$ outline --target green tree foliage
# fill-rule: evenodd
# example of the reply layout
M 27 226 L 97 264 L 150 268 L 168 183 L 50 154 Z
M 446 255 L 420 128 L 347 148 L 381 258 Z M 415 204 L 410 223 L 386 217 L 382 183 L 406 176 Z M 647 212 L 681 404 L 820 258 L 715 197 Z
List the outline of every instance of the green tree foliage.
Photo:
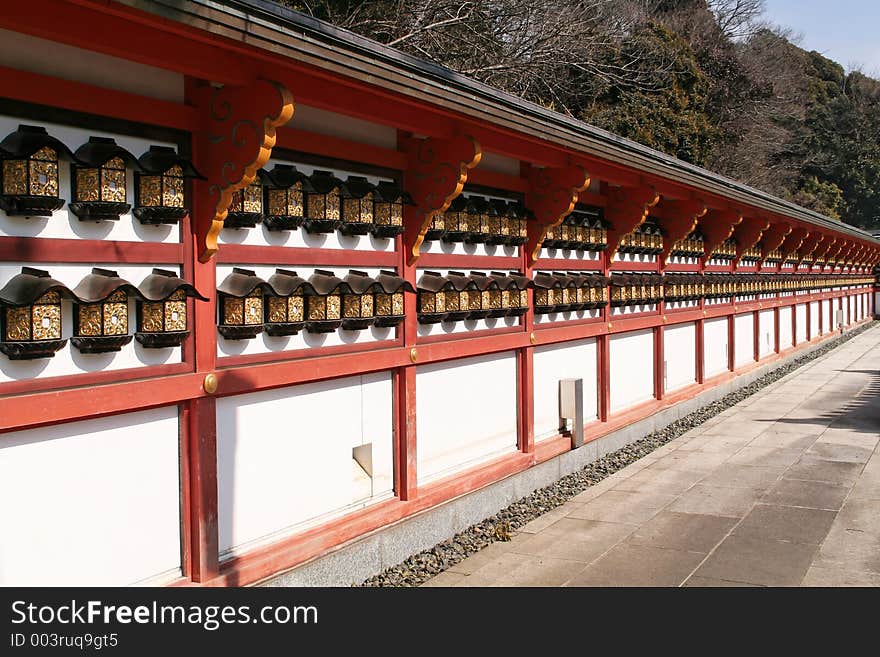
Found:
M 283 4 L 432 61 L 555 110 L 569 114 L 679 158 L 703 166 L 835 218 L 867 229 L 880 229 L 880 82 L 855 71 L 847 73 L 838 63 L 794 45 L 784 31 L 761 23 L 762 0 L 485 0 L 280 0 Z

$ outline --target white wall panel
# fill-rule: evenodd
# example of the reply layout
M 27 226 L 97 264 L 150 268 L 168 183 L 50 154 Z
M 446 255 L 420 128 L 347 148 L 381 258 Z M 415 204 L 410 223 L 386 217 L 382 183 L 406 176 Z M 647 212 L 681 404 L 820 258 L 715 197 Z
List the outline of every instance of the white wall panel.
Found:
M 182 74 L 87 50 L 7 30 L 0 30 L 0 65 L 41 74 L 174 102 L 184 102 L 184 78 Z
M 775 348 L 775 315 L 773 310 L 763 310 L 759 312 L 759 356 L 762 358 L 774 352 Z
M 516 358 L 513 353 L 503 353 L 421 366 L 417 368 L 416 380 L 417 394 L 417 457 L 418 479 L 420 483 L 453 473 L 491 458 L 517 449 L 517 373 Z
M 713 376 L 728 370 L 728 318 L 717 318 L 704 320 L 704 371 L 706 377 Z
M 393 488 L 392 461 L 392 381 L 390 373 L 378 373 L 217 399 L 219 541 L 221 554 L 237 553 L 263 541 L 391 495 Z M 372 482 L 353 460 L 353 448 L 372 443 Z
M 735 366 L 738 367 L 749 363 L 754 362 L 754 319 L 752 313 L 746 313 L 735 316 Z
M 619 410 L 652 399 L 654 395 L 654 350 L 653 331 L 651 329 L 610 336 L 610 407 L 612 411 Z
M 796 340 L 797 344 L 805 342 L 807 338 L 807 309 L 806 304 L 798 304 L 795 306 L 796 328 Z
M 560 379 L 571 378 L 583 378 L 583 398 L 584 418 L 586 422 L 597 419 L 598 413 L 597 390 L 597 352 L 595 339 L 588 339 L 562 345 L 548 345 L 535 348 L 533 364 L 534 378 L 534 429 L 536 439 L 557 434 L 559 429 L 558 410 L 558 383 Z
M 820 305 L 822 313 L 822 329 L 824 335 L 834 330 L 834 318 L 830 299 L 820 301 Z
M 121 586 L 156 577 L 167 579 L 180 576 L 179 428 L 177 406 L 8 433 L 0 436 L 0 554 L 0 586 Z
M 353 141 L 391 149 L 397 149 L 397 132 L 395 128 L 302 104 L 297 102 L 295 114 L 290 123 L 291 127 L 301 130 L 343 138 Z
M 789 348 L 793 345 L 792 312 L 791 306 L 779 307 L 779 329 L 780 351 Z
M 10 360 L 5 354 L 0 354 L 0 382 L 105 371 L 182 362 L 181 347 L 165 348 L 144 348 L 135 338 L 117 352 L 94 354 L 83 354 L 70 343 L 69 339 L 73 332 L 73 302 L 64 300 L 62 304 L 62 338 L 68 340 L 67 344 L 51 358 L 28 360 Z M 0 263 L 0 286 L 21 272 L 22 265 L 32 266 L 49 271 L 50 275 L 72 289 L 91 272 L 92 265 L 13 263 Z M 118 265 L 110 263 L 98 265 L 118 272 L 119 276 L 138 286 L 151 272 L 154 265 Z M 129 333 L 133 334 L 137 329 L 135 299 L 129 299 Z M 155 265 L 178 273 L 179 265 Z
M 694 323 L 686 323 L 665 328 L 663 341 L 664 345 L 665 377 L 665 390 L 669 391 L 695 383 L 696 379 L 696 332 Z
M 820 314 L 819 302 L 810 302 L 809 308 L 810 324 L 810 335 L 812 339 L 819 335 L 819 312 Z

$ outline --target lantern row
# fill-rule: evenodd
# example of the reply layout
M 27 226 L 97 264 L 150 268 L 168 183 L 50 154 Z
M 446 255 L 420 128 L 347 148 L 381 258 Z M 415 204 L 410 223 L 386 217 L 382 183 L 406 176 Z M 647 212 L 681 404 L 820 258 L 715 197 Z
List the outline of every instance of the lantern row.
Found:
M 154 269 L 137 288 L 111 270 L 95 268 L 72 290 L 50 276 L 49 272 L 24 266 L 21 272 L 8 281 L 0 291 L 0 351 L 13 360 L 20 360 L 51 357 L 67 343 L 62 337 L 62 299 L 72 300 L 74 308 L 72 345 L 83 353 L 101 353 L 118 351 L 134 338 L 146 348 L 162 348 L 179 346 L 190 332 L 186 301 L 188 297 L 206 301 L 194 288 L 171 271 Z M 130 334 L 129 299 L 136 299 L 136 333 Z
M 522 202 L 497 199 L 488 199 L 482 196 L 460 195 L 451 202 L 446 212 L 435 214 L 424 238 L 426 241 L 440 240 L 450 243 L 483 243 L 493 245 L 521 246 L 527 242 L 527 221 L 535 219 L 532 213 Z
M 49 216 L 65 204 L 60 195 L 59 170 L 61 159 L 70 160 L 71 200 L 68 208 L 82 221 L 118 220 L 121 215 L 133 209 L 126 194 L 128 169 L 133 169 L 135 177 L 135 206 L 132 213 L 142 224 L 175 224 L 188 213 L 185 179 L 202 177 L 189 162 L 170 147 L 154 146 L 137 158 L 110 138 L 92 137 L 74 152 L 40 126 L 21 125 L 0 142 L 0 207 L 10 216 Z
M 599 251 L 606 249 L 608 245 L 607 231 L 611 226 L 604 220 L 601 208 L 592 208 L 585 210 L 578 209 L 572 212 L 558 225 L 549 229 L 542 244 L 543 248 L 554 248 L 574 250 Z
M 535 313 L 540 314 L 598 309 L 607 305 L 606 291 L 609 278 L 598 274 L 571 272 L 538 272 L 535 276 Z
M 317 170 L 308 176 L 300 172 L 292 165 L 277 164 L 271 171 L 260 170 L 252 183 L 234 194 L 224 224 L 225 228 L 251 228 L 262 222 L 269 231 L 289 231 L 302 228 L 309 233 L 331 233 L 337 230 L 345 235 L 372 235 L 378 238 L 392 238 L 402 233 L 404 205 L 413 205 L 411 197 L 394 182 L 384 181 L 374 184 L 360 176 L 349 176 L 344 182 L 329 171 Z
M 389 271 L 383 271 L 374 279 L 362 271 L 352 270 L 341 280 L 331 271 L 318 269 L 306 280 L 291 270 L 279 269 L 266 281 L 256 275 L 254 271 L 236 267 L 218 287 L 218 331 L 224 338 L 232 340 L 252 339 L 264 331 L 270 336 L 291 336 L 304 329 L 312 333 L 328 333 L 341 328 L 349 330 L 363 330 L 373 325 L 381 327 L 396 327 L 404 318 L 404 292 L 415 292 L 411 284 Z
M 623 237 L 619 246 L 619 252 L 624 253 L 636 254 L 657 255 L 661 253 L 663 249 L 663 232 L 656 219 L 652 217 L 649 217 L 632 232 Z
M 505 273 L 494 271 L 488 274 L 472 271 L 469 275 L 458 271 L 451 271 L 445 276 L 435 271 L 424 271 L 418 282 L 418 322 L 424 324 L 433 324 L 445 321 L 456 321 L 508 317 L 518 317 L 526 313 L 529 306 L 528 289 L 535 286 L 534 282 L 518 272 Z

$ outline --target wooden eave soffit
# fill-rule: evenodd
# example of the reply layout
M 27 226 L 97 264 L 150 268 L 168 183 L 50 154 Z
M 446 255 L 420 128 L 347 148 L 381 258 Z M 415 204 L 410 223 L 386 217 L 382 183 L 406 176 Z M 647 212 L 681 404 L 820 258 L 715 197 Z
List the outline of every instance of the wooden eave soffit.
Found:
M 605 209 L 605 216 L 611 225 L 608 231 L 608 246 L 607 250 L 609 262 L 617 251 L 622 240 L 644 222 L 651 208 L 659 202 L 660 196 L 654 188 L 646 185 L 635 187 L 626 187 L 612 188 L 608 194 L 608 203 Z
M 538 258 L 541 246 L 549 229 L 561 223 L 573 210 L 578 200 L 579 193 L 589 187 L 590 179 L 586 171 L 580 166 L 568 166 L 564 167 L 530 168 L 528 174 L 528 189 L 525 200 L 526 205 L 535 216 L 536 221 L 528 223 L 528 240 L 525 246 L 528 257 L 527 262 L 530 267 Z
M 664 233 L 663 238 L 663 249 L 660 255 L 660 262 L 661 266 L 665 265 L 675 243 L 689 235 L 695 229 L 700 218 L 707 214 L 707 207 L 702 201 L 694 200 L 676 200 L 668 201 L 664 200 L 660 204 L 663 214 L 658 221 Z

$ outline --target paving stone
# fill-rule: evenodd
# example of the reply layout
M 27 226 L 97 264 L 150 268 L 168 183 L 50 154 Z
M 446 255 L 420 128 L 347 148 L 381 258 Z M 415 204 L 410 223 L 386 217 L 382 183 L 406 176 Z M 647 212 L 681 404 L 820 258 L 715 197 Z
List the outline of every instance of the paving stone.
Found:
M 686 580 L 682 586 L 687 587 L 711 587 L 715 588 L 728 587 L 760 587 L 760 585 L 734 581 L 702 577 L 697 576 L 693 576 Z
M 454 572 L 450 570 L 446 570 L 433 577 L 421 586 L 428 587 L 453 587 L 463 579 L 467 577 L 467 575 L 458 572 Z
M 849 485 L 841 485 L 815 481 L 787 479 L 783 478 L 767 491 L 761 501 L 762 503 L 790 506 L 804 507 L 816 509 L 839 510 L 851 489 Z
M 734 535 L 724 540 L 721 544 L 694 573 L 695 576 L 757 584 L 767 586 L 798 586 L 809 567 L 818 546 L 814 545 L 759 538 L 754 536 Z
M 822 433 L 820 429 L 806 433 L 792 432 L 787 430 L 783 431 L 778 430 L 775 423 L 749 443 L 749 447 L 769 447 L 779 449 L 796 449 L 805 450 L 815 443 Z
M 489 564 L 472 575 L 457 582 L 455 586 L 493 586 L 516 587 L 539 586 L 561 586 L 584 569 L 585 563 L 549 557 L 508 553 L 494 563 Z
M 803 450 L 748 445 L 740 450 L 729 459 L 728 463 L 766 467 L 771 467 L 778 466 L 787 467 L 791 465 L 799 459 L 803 453 Z
M 803 454 L 807 457 L 828 460 L 863 464 L 867 462 L 872 455 L 873 449 L 859 446 L 841 444 L 825 443 L 821 439 Z
M 744 517 L 761 496 L 762 491 L 746 488 L 737 488 L 713 486 L 699 483 L 684 493 L 672 504 L 668 507 L 669 511 L 684 513 L 691 513 L 705 515 L 716 515 L 740 518 Z
M 447 570 L 459 573 L 469 575 L 473 574 L 488 564 L 492 563 L 499 558 L 510 553 L 512 547 L 528 539 L 528 535 L 520 534 L 516 534 L 511 541 L 506 542 L 500 541 L 492 543 L 474 554 L 455 565 L 452 566 Z
M 846 530 L 852 530 L 880 536 L 880 500 L 848 499 L 837 516 L 836 525 Z
M 513 551 L 523 554 L 552 557 L 588 563 L 593 561 L 637 529 L 637 525 L 568 518 L 564 518 L 545 530 L 516 546 Z
M 663 511 L 635 531 L 629 539 L 629 543 L 650 547 L 667 548 L 693 552 L 707 553 L 723 539 L 737 522 L 735 518 L 720 516 L 680 513 Z
M 786 471 L 784 477 L 791 479 L 799 479 L 842 484 L 852 483 L 857 479 L 862 468 L 861 464 L 827 460 L 804 456 Z
M 566 503 L 539 516 L 519 529 L 517 533 L 530 534 L 534 534 L 545 529 L 567 515 L 572 510 L 578 505 L 567 501 Z
M 828 535 L 820 548 L 813 565 L 823 567 L 880 573 L 880 536 L 855 530 L 848 530 L 835 524 L 831 529 Z
M 836 516 L 836 512 L 825 510 L 763 504 L 757 504 L 734 530 L 733 535 L 752 536 L 765 539 L 781 540 L 799 543 L 819 544 L 824 540 Z
M 812 566 L 808 571 L 802 582 L 801 586 L 820 587 L 880 587 L 880 574 L 867 572 L 860 572 L 842 569 Z
M 640 524 L 648 520 L 659 512 L 663 508 L 675 500 L 675 496 L 656 493 L 644 493 L 612 490 L 607 492 L 570 513 L 568 517 L 591 520 L 599 520 L 619 523 Z
M 766 490 L 773 486 L 785 470 L 784 466 L 768 467 L 725 463 L 706 476 L 701 483 L 707 485 L 727 487 L 748 488 L 756 490 Z
M 706 472 L 698 471 L 648 468 L 616 486 L 616 490 L 621 490 L 650 493 L 660 493 L 672 495 L 678 495 L 682 493 L 706 476 Z
M 648 547 L 624 541 L 568 580 L 565 586 L 628 586 L 632 587 L 665 586 L 679 586 L 706 556 L 701 553 Z

